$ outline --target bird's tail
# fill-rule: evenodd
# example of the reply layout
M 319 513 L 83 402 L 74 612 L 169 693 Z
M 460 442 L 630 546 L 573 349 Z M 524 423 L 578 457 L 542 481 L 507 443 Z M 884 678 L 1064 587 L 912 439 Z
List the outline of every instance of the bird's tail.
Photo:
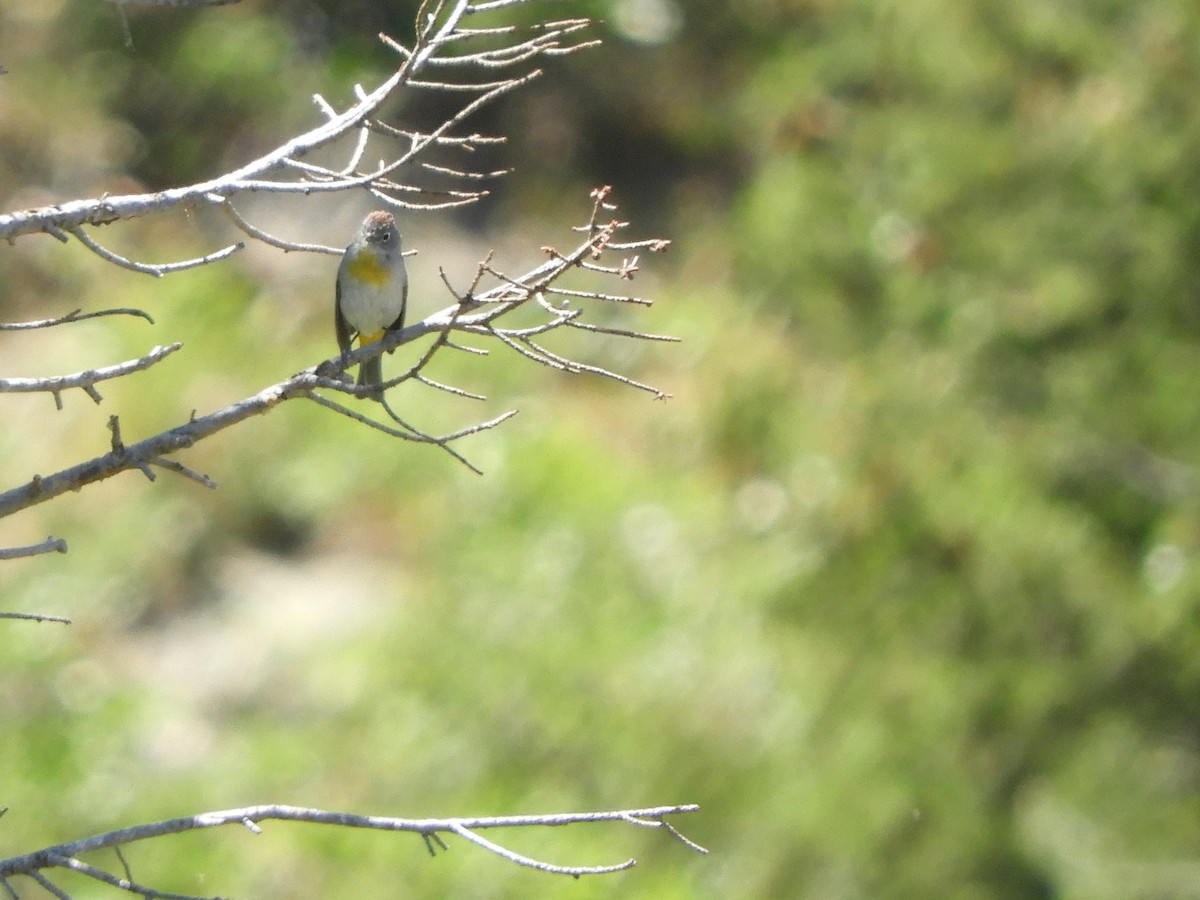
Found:
M 377 388 L 383 382 L 382 373 L 381 358 L 377 356 L 361 363 L 357 382 L 357 386 L 372 386 Z M 382 390 L 377 389 L 366 395 L 374 399 L 379 399 L 382 395 Z

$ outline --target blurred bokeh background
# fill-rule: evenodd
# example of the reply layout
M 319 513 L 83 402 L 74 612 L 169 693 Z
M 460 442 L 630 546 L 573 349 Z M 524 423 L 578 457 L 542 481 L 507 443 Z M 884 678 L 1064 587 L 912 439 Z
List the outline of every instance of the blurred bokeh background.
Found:
M 448 428 L 519 407 L 515 420 L 460 446 L 487 474 L 296 403 L 209 440 L 181 458 L 221 483 L 214 493 L 182 479 L 127 474 L 0 523 L 4 547 L 61 535 L 70 553 L 0 565 L 2 608 L 72 616 L 73 626 L 4 623 L 0 667 L 0 842 L 6 855 L 136 822 L 265 801 L 406 816 L 543 812 L 697 801 L 703 811 L 675 823 L 714 853 L 703 859 L 663 836 L 610 825 L 503 835 L 515 849 L 571 864 L 642 860 L 631 873 L 573 883 L 526 871 L 463 845 L 432 861 L 418 838 L 283 825 L 174 838 L 127 851 L 135 876 L 162 889 L 242 896 L 1200 898 L 1200 106 L 1200 6 L 1169 0 L 1085 3 L 1035 0 L 584 0 L 530 4 L 503 14 L 511 22 L 591 14 L 604 46 L 551 62 L 544 78 L 473 123 L 511 138 L 490 159 L 517 169 L 474 209 L 407 220 L 414 317 L 446 305 L 437 267 L 462 285 L 490 247 L 515 272 L 587 218 L 589 188 L 609 183 L 635 236 L 672 238 L 670 254 L 648 259 L 633 289 L 657 302 L 625 324 L 682 337 L 680 346 L 568 345 L 675 394 L 665 404 L 611 383 L 562 376 L 515 357 L 446 361 L 441 377 L 490 396 L 483 405 L 405 386 L 393 402 L 415 421 Z M 0 209 L 185 183 L 226 171 L 316 120 L 315 91 L 339 105 L 395 62 L 375 34 L 411 35 L 415 2 L 253 0 L 209 10 L 131 9 L 95 0 L 6 0 L 0 25 Z M 3 376 L 46 375 L 114 362 L 179 339 L 185 350 L 151 371 L 102 387 L 105 399 L 6 396 L 0 439 L 3 488 L 105 451 L 114 412 L 131 440 L 234 401 L 334 353 L 330 308 L 334 260 L 252 247 L 231 262 L 157 280 L 111 267 L 79 247 L 35 235 L 0 249 L 0 321 L 116 306 L 143 307 L 157 322 L 106 319 L 44 332 L 0 335 Z M 120 224 L 97 235 L 120 251 L 153 261 L 207 252 L 232 238 L 222 221 L 200 212 Z M 344 245 L 369 198 L 262 199 L 246 209 L 260 225 L 295 239 Z M 414 98 L 391 110 L 396 120 L 427 113 Z

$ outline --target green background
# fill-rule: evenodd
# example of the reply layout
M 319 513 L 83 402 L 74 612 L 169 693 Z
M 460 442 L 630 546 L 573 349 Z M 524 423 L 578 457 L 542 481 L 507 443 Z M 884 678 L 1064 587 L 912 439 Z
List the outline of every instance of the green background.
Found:
M 436 270 L 465 285 L 488 248 L 513 273 L 538 262 L 541 244 L 569 247 L 593 186 L 610 184 L 634 235 L 675 241 L 631 286 L 656 306 L 618 311 L 611 321 L 683 338 L 682 345 L 555 344 L 672 392 L 666 403 L 603 381 L 554 373 L 496 349 L 488 360 L 446 358 L 436 375 L 489 396 L 482 405 L 405 385 L 392 401 L 416 421 L 446 430 L 519 407 L 511 423 L 460 445 L 487 475 L 302 404 L 290 404 L 181 454 L 222 487 L 128 474 L 0 523 L 3 546 L 65 536 L 70 553 L 0 565 L 3 609 L 72 616 L 73 626 L 9 622 L 0 627 L 0 853 L 7 855 L 141 821 L 268 801 L 398 817 L 530 813 L 696 802 L 703 810 L 674 822 L 713 853 L 701 858 L 662 834 L 613 825 L 502 834 L 514 849 L 565 864 L 641 861 L 633 872 L 576 882 L 520 869 L 460 842 L 432 861 L 419 838 L 268 823 L 261 837 L 231 828 L 130 848 L 134 876 L 161 889 L 238 896 L 1200 898 L 1200 402 L 1200 6 L 1173 1 L 911 0 L 616 0 L 530 4 L 505 19 L 596 15 L 603 47 L 548 62 L 545 78 L 472 124 L 511 137 L 486 167 L 517 166 L 478 207 L 406 220 L 415 317 L 449 302 Z M 129 47 L 116 9 L 98 0 L 9 0 L 0 22 L 0 208 L 172 186 L 224 172 L 315 122 L 314 91 L 340 106 L 394 63 L 376 32 L 409 38 L 414 4 L 250 0 L 220 9 L 129 11 Z M 105 451 L 111 413 L 131 441 L 243 397 L 335 352 L 330 309 L 334 260 L 252 247 L 234 261 L 156 280 L 113 268 L 76 245 L 32 235 L 0 250 L 0 319 L 10 321 L 113 306 L 142 306 L 158 323 L 114 319 L 0 338 L 3 376 L 47 375 L 111 363 L 179 339 L 186 348 L 153 370 L 101 388 L 106 401 L 6 395 L 0 446 L 5 488 Z M 111 226 L 95 236 L 138 259 L 166 260 L 208 252 L 233 238 L 219 217 L 197 210 Z M 255 222 L 292 238 L 344 245 L 368 199 L 248 200 Z M 416 97 L 391 110 L 395 121 L 423 121 L 438 110 Z

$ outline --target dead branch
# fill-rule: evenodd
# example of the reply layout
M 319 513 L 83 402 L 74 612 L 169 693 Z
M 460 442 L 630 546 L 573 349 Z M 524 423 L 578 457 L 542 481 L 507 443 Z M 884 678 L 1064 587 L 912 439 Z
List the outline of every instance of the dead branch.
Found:
M 140 317 L 154 325 L 154 320 L 148 313 L 140 309 L 126 308 L 115 308 L 84 313 L 77 309 L 65 315 L 51 319 L 40 320 L 16 323 L 6 323 L 0 322 L 0 331 L 9 331 L 30 330 L 44 328 L 81 321 L 93 318 L 118 315 L 126 315 Z
M 252 224 L 233 203 L 251 192 L 303 199 L 314 195 L 363 189 L 387 206 L 427 211 L 473 203 L 488 194 L 483 184 L 506 173 L 473 163 L 472 153 L 505 138 L 466 131 L 466 123 L 478 111 L 542 76 L 536 60 L 574 52 L 595 43 L 580 36 L 590 23 L 585 19 L 550 20 L 527 28 L 488 26 L 485 15 L 527 0 L 423 0 L 412 47 L 380 35 L 399 60 L 393 72 L 373 89 L 355 88 L 354 100 L 340 109 L 319 95 L 313 99 L 323 121 L 256 159 L 209 180 L 149 194 L 105 195 L 0 215 L 0 240 L 43 232 L 65 242 L 73 238 L 107 263 L 156 277 L 224 259 L 244 247 L 240 241 L 190 259 L 150 263 L 115 252 L 95 239 L 95 228 L 144 215 L 208 206 L 219 208 L 245 237 L 286 251 L 340 254 L 342 249 L 276 236 Z M 0 493 L 0 517 L 133 469 L 153 480 L 161 469 L 213 488 L 216 482 L 175 457 L 199 441 L 300 397 L 389 437 L 434 445 L 478 473 L 455 446 L 458 441 L 500 425 L 516 410 L 435 435 L 396 412 L 396 392 L 362 407 L 386 415 L 386 422 L 350 408 L 347 402 L 367 398 L 345 375 L 346 369 L 411 341 L 432 338 L 418 361 L 383 385 L 387 392 L 407 382 L 481 401 L 483 395 L 436 379 L 430 371 L 446 349 L 486 355 L 487 350 L 458 344 L 452 337 L 463 333 L 569 374 L 591 373 L 665 398 L 661 390 L 544 345 L 561 328 L 626 339 L 661 341 L 671 337 L 580 321 L 594 304 L 649 305 L 641 298 L 560 283 L 579 271 L 628 280 L 639 270 L 636 252 L 665 250 L 666 240 L 617 242 L 628 223 L 607 219 L 612 210 L 606 187 L 593 192 L 591 218 L 578 230 L 585 236 L 565 253 L 548 247 L 546 261 L 522 275 L 510 276 L 482 261 L 465 291 L 455 290 L 443 275 L 454 302 L 445 309 L 371 344 L 326 360 L 222 408 L 133 443 L 126 443 L 118 416 L 109 417 L 110 452 Z M 213 812 L 124 828 L 0 860 L 0 887 L 17 899 L 12 879 L 27 877 L 57 898 L 70 896 L 51 879 L 61 870 L 142 898 L 202 900 L 194 895 L 165 891 L 136 881 L 123 847 L 162 836 L 234 823 L 261 835 L 261 823 L 273 820 L 420 834 L 431 854 L 448 849 L 451 834 L 517 865 L 576 878 L 622 871 L 635 865 L 634 858 L 599 866 L 562 865 L 523 854 L 483 834 L 494 829 L 562 826 L 582 822 L 616 822 L 663 831 L 697 853 L 708 852 L 670 825 L 666 817 L 697 811 L 696 805 L 545 815 L 426 819 L 367 816 L 280 805 L 265 805 Z M 98 383 L 149 368 L 180 348 L 177 343 L 117 365 L 52 378 L 0 380 L 0 392 L 49 392 L 61 408 L 61 392 L 78 387 L 99 403 Z M 454 111 L 437 127 L 419 130 L 384 121 L 384 110 L 401 88 L 438 92 L 458 98 Z M 149 316 L 137 310 L 109 310 L 9 326 L 7 330 L 46 327 L 112 313 Z M 66 550 L 66 542 L 51 537 L 42 544 L 0 552 L 0 559 Z M 218 5 L 236 0 L 110 0 L 120 6 Z M 513 326 L 508 318 L 522 309 L 542 318 L 534 325 Z M 80 857 L 112 849 L 117 863 L 107 867 Z M 60 617 L 0 612 L 0 617 L 66 622 Z M 331 148 L 344 153 L 337 163 L 317 164 L 312 159 L 328 159 Z M 455 164 L 428 158 L 435 149 L 454 156 Z
M 541 23 L 531 27 L 469 28 L 462 24 L 499 5 L 466 1 L 425 3 L 411 48 L 384 34 L 379 39 L 398 55 L 398 67 L 374 89 L 355 88 L 355 101 L 340 110 L 319 95 L 313 98 L 323 120 L 307 131 L 288 139 L 267 153 L 215 178 L 153 193 L 109 195 L 0 214 L 0 239 L 8 240 L 34 233 L 48 233 L 63 241 L 73 237 L 109 263 L 154 276 L 219 261 L 242 247 L 240 242 L 194 258 L 167 263 L 147 263 L 115 253 L 96 241 L 89 229 L 136 217 L 183 208 L 214 207 L 226 209 L 234 225 L 251 239 L 295 251 L 341 253 L 336 249 L 270 236 L 230 208 L 236 198 L 255 191 L 302 198 L 321 193 L 366 189 L 386 205 L 408 209 L 436 209 L 476 202 L 487 193 L 478 183 L 505 173 L 468 166 L 449 166 L 425 158 L 438 146 L 466 150 L 504 139 L 457 132 L 476 112 L 542 75 L 537 67 L 495 79 L 494 72 L 532 63 L 539 57 L 571 53 L 596 43 L 578 38 L 590 23 L 585 18 Z M 436 128 L 421 132 L 386 121 L 381 114 L 401 89 L 433 91 L 463 96 L 456 109 Z M 345 157 L 340 165 L 320 165 L 311 161 L 318 151 L 333 147 Z M 422 74 L 434 70 L 459 73 L 458 80 L 425 80 Z M 378 142 L 377 165 L 361 165 Z M 472 51 L 472 43 L 488 40 L 488 48 Z M 177 0 L 152 0 L 156 4 L 181 2 Z M 150 0 L 116 0 L 149 4 Z M 407 179 L 424 174 L 425 181 Z M 495 46 L 498 37 L 509 41 Z
M 68 618 L 64 617 L 41 614 L 31 614 L 8 612 L 0 612 L 0 619 L 12 619 L 29 620 L 39 622 L 52 622 L 64 624 L 71 624 L 72 620 Z
M 478 832 L 506 828 L 554 827 L 580 823 L 617 822 L 663 830 L 695 852 L 708 853 L 667 822 L 667 817 L 698 811 L 698 806 L 691 804 L 627 810 L 466 818 L 416 819 L 361 815 L 282 805 L 264 805 L 212 812 L 128 827 L 0 860 L 0 882 L 12 896 L 18 896 L 8 880 L 16 876 L 30 876 L 57 896 L 67 896 L 46 877 L 46 870 L 67 869 L 120 890 L 143 897 L 206 900 L 198 896 L 166 892 L 135 882 L 121 848 L 137 842 L 185 832 L 233 824 L 240 825 L 255 834 L 263 833 L 259 823 L 273 820 L 309 823 L 333 827 L 416 833 L 423 837 L 432 855 L 449 848 L 442 835 L 451 833 L 513 863 L 548 873 L 578 877 L 620 872 L 637 864 L 632 858 L 614 864 L 597 866 L 558 865 L 521 854 L 499 843 L 482 837 Z M 123 876 L 116 876 L 102 868 L 78 859 L 82 855 L 113 848 L 122 866 Z
M 82 389 L 97 404 L 101 403 L 103 398 L 95 387 L 96 383 L 117 378 L 150 368 L 181 348 L 182 344 L 177 342 L 165 347 L 156 347 L 144 356 L 110 366 L 87 370 L 68 375 L 37 378 L 0 378 L 0 393 L 22 393 L 47 392 L 54 395 L 56 406 L 62 408 L 61 393 L 72 388 Z
M 464 124 L 479 110 L 541 76 L 542 70 L 530 65 L 540 57 L 571 53 L 595 43 L 582 37 L 590 23 L 583 18 L 546 21 L 527 27 L 488 24 L 486 13 L 527 1 L 475 2 L 468 0 L 427 0 L 421 8 L 412 47 L 383 34 L 379 37 L 398 57 L 397 69 L 371 90 L 356 85 L 354 101 L 340 110 L 320 96 L 313 97 L 323 121 L 247 164 L 207 181 L 148 194 L 102 196 L 0 215 L 0 240 L 43 231 L 65 242 L 74 238 L 108 263 L 156 276 L 221 260 L 242 247 L 241 241 L 192 259 L 150 263 L 119 254 L 96 242 L 91 229 L 138 216 L 206 205 L 219 207 L 244 237 L 287 251 L 340 255 L 342 249 L 273 235 L 251 223 L 233 203 L 249 192 L 302 197 L 362 188 L 388 206 L 425 211 L 476 202 L 487 193 L 480 183 L 505 173 L 478 165 L 447 165 L 426 156 L 439 148 L 469 160 L 476 149 L 504 138 L 465 131 Z M 604 220 L 611 212 L 606 188 L 594 192 L 591 219 L 579 228 L 585 239 L 566 254 L 547 247 L 548 261 L 521 276 L 510 277 L 482 262 L 466 292 L 451 290 L 454 305 L 373 345 L 316 365 L 219 410 L 129 445 L 121 440 L 118 419 L 110 419 L 113 436 L 111 452 L 47 476 L 35 475 L 26 483 L 0 495 L 0 517 L 134 468 L 153 481 L 158 470 L 172 471 L 211 488 L 216 483 L 172 457 L 212 434 L 301 396 L 391 437 L 435 445 L 474 471 L 479 470 L 450 444 L 501 424 L 512 412 L 441 434 L 431 434 L 398 414 L 388 399 L 379 406 L 391 425 L 350 409 L 331 395 L 361 400 L 365 395 L 342 376 L 345 368 L 429 334 L 437 335 L 419 362 L 384 385 L 387 390 L 407 381 L 468 398 L 482 395 L 434 377 L 428 369 L 443 349 L 484 352 L 450 340 L 453 333 L 471 334 L 566 374 L 591 373 L 665 398 L 665 392 L 601 366 L 566 357 L 546 345 L 546 337 L 563 327 L 617 337 L 658 341 L 672 338 L 578 320 L 589 300 L 645 305 L 643 298 L 558 284 L 570 272 L 588 268 L 602 275 L 632 278 L 638 257 L 596 262 L 615 253 L 662 250 L 666 240 L 619 242 L 614 238 L 628 223 Z M 50 392 L 61 409 L 61 392 L 78 387 L 99 403 L 98 383 L 150 367 L 180 347 L 176 344 L 123 363 L 60 377 L 0 379 L 0 392 Z M 385 110 L 400 89 L 435 91 L 462 98 L 438 127 L 416 130 L 386 121 Z M 546 319 L 530 327 L 509 327 L 506 316 L 525 307 L 540 309 Z M 11 327 L 45 327 L 95 315 L 140 312 L 113 310 Z M 317 164 L 314 151 L 332 149 L 345 154 L 337 164 Z M 486 291 L 478 290 L 484 276 L 498 282 Z M 434 71 L 454 77 L 429 78 Z
M 0 494 L 0 518 L 129 470 L 138 470 L 154 481 L 156 468 L 172 471 L 212 488 L 214 481 L 169 457 L 253 416 L 264 414 L 285 401 L 303 398 L 394 438 L 437 446 L 477 473 L 479 469 L 450 444 L 495 427 L 510 417 L 514 411 L 440 435 L 431 434 L 398 415 L 386 398 L 380 407 L 397 427 L 385 424 L 320 393 L 325 392 L 361 399 L 367 395 L 343 375 L 347 368 L 426 336 L 435 336 L 428 349 L 408 370 L 382 384 L 385 391 L 409 381 L 466 396 L 481 396 L 431 378 L 426 371 L 445 349 L 460 349 L 449 338 L 456 332 L 486 338 L 551 368 L 570 374 L 591 373 L 661 398 L 670 396 L 660 389 L 598 366 L 571 359 L 544 346 L 540 339 L 561 328 L 577 327 L 587 299 L 604 303 L 631 299 L 608 293 L 569 288 L 569 298 L 579 306 L 558 308 L 547 300 L 560 282 L 578 270 L 584 260 L 602 260 L 615 246 L 653 251 L 664 249 L 668 242 L 657 239 L 614 244 L 614 239 L 629 223 L 600 220 L 614 208 L 607 201 L 608 187 L 592 192 L 593 206 L 584 239 L 568 252 L 548 251 L 548 260 L 520 277 L 499 276 L 488 259 L 480 263 L 468 290 L 460 293 L 450 288 L 454 304 L 371 345 L 325 360 L 225 407 L 129 445 L 122 439 L 117 417 L 110 418 L 111 451 L 48 476 L 35 475 L 26 483 Z M 97 371 L 39 381 L 38 389 L 55 391 L 78 386 L 93 393 Z M 505 318 L 524 308 L 541 310 L 547 318 L 538 326 L 519 328 L 505 326 Z M 633 330 L 596 327 L 595 331 L 623 338 L 657 341 L 674 339 Z M 154 361 L 179 347 L 175 345 L 153 351 Z M 490 276 L 499 283 L 480 292 L 482 278 Z M 143 367 L 151 363 L 138 360 L 120 366 Z M 620 266 L 599 267 L 618 274 Z
M 44 541 L 38 544 L 22 547 L 0 549 L 0 560 L 6 560 L 46 554 L 54 552 L 63 553 L 67 552 L 67 545 L 65 540 L 51 536 Z M 12 617 L 17 617 L 14 613 Z

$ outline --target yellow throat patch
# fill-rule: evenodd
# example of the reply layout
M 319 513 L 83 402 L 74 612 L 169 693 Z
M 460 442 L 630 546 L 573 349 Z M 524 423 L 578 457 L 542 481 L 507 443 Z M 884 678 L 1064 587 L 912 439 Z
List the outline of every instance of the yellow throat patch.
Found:
M 375 253 L 367 251 L 358 253 L 347 265 L 346 272 L 349 277 L 375 288 L 383 287 L 389 280 L 391 276 L 389 269 L 382 265 Z

